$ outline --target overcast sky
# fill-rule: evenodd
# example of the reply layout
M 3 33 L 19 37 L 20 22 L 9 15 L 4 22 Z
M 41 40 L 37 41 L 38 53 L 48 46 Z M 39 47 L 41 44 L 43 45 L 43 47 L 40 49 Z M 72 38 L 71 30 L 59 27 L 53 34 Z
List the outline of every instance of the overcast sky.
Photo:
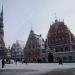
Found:
M 4 39 L 6 46 L 10 46 L 9 45 L 11 46 L 13 42 L 14 43 L 17 40 L 21 40 L 25 42 L 26 42 L 30 31 L 32 25 L 32 28 L 36 34 L 42 34 L 42 37 L 45 39 L 47 35 L 48 29 L 49 31 L 50 24 L 52 24 L 55 20 L 55 14 L 56 12 L 57 19 L 63 21 L 63 18 L 65 23 L 68 27 L 68 29 L 69 27 L 74 35 L 75 35 L 75 0 L 0 0 L 0 11 L 2 7 L 2 3 L 3 4 L 4 12 Z

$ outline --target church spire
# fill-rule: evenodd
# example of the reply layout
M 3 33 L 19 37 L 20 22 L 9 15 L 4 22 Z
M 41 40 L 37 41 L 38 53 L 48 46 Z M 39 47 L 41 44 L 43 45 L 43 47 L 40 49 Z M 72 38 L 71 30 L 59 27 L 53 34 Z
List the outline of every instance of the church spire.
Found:
M 0 15 L 0 27 L 3 27 L 3 6 L 2 4 L 2 9 Z
M 2 4 L 1 16 L 3 19 L 3 6 Z
M 32 26 L 32 23 L 31 26 L 30 35 L 33 35 L 34 33 Z

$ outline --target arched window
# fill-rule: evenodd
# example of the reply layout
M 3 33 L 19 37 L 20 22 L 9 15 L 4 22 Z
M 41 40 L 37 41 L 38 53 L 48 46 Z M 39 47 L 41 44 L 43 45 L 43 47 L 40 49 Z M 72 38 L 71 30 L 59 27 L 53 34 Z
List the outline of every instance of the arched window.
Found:
M 72 60 L 72 56 L 69 56 L 69 60 Z
M 30 50 L 31 48 L 30 44 L 29 46 L 28 46 Z
M 63 61 L 67 61 L 65 60 L 67 59 L 64 55 L 63 60 Z
M 58 52 L 58 49 L 56 47 L 55 51 Z
M 57 57 L 57 61 L 59 61 L 60 57 Z
M 63 48 L 60 48 L 60 51 L 63 52 Z
M 65 51 L 68 51 L 68 47 L 65 47 Z

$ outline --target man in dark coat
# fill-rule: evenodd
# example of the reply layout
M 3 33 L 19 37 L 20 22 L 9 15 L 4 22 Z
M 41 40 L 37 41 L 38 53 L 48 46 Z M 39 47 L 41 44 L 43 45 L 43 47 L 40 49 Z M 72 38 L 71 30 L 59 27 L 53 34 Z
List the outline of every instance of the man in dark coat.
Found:
M 5 62 L 4 58 L 3 60 L 2 58 L 2 68 L 4 68 Z
M 59 64 L 63 64 L 62 60 L 63 59 L 59 58 Z

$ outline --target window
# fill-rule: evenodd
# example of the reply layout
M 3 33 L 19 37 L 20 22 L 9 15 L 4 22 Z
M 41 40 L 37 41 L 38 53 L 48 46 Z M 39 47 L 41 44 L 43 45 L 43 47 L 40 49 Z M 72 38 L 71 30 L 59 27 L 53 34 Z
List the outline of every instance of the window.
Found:
M 63 33 L 63 30 L 62 31 Z
M 68 51 L 68 47 L 65 47 L 65 51 Z
M 31 49 L 31 46 L 29 44 L 29 49 Z
M 64 41 L 64 37 L 62 37 L 63 42 Z
M 32 48 L 35 48 L 34 44 Z
M 57 47 L 56 49 L 55 49 L 57 53 L 58 51 Z
M 57 57 L 57 61 L 59 61 L 60 57 Z
M 69 56 L 69 60 L 72 60 L 72 56 Z
M 65 61 L 67 59 L 64 55 L 63 60 Z
M 63 48 L 60 48 L 60 51 L 63 52 Z
M 44 50 L 42 50 L 42 53 L 46 53 L 46 51 Z
M 55 40 L 57 43 L 57 38 Z
M 59 37 L 59 42 L 61 40 Z

